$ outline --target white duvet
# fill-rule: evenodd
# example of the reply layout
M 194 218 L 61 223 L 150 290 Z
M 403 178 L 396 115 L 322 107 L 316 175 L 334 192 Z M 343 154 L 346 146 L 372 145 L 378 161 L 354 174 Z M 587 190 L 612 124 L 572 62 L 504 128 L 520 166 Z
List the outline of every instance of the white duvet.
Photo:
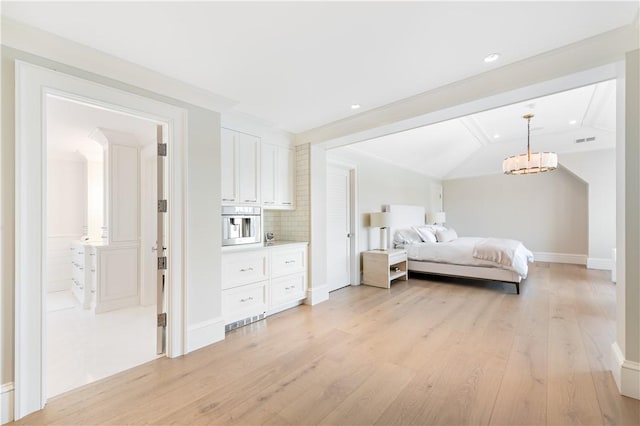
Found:
M 449 242 L 439 242 L 435 243 L 427 242 L 404 245 L 410 260 L 425 261 L 463 265 L 497 267 L 514 271 L 519 274 L 522 278 L 526 278 L 528 271 L 528 262 L 533 262 L 533 254 L 521 242 L 514 240 L 490 238 L 484 238 L 462 237 Z

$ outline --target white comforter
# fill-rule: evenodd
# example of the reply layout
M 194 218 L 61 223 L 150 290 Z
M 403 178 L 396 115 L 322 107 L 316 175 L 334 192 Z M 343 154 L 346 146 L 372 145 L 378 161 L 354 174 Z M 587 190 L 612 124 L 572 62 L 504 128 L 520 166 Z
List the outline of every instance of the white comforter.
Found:
M 441 242 L 435 243 L 427 242 L 404 245 L 410 260 L 425 261 L 463 265 L 497 267 L 511 270 L 519 274 L 522 278 L 526 278 L 528 271 L 528 262 L 533 262 L 533 255 L 520 241 L 489 238 L 479 238 L 465 237 L 456 239 L 450 242 Z

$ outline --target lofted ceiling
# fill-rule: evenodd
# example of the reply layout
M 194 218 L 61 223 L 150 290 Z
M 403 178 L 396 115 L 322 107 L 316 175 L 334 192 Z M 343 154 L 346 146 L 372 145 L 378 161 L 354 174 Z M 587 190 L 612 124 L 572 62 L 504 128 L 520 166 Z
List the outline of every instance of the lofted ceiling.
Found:
M 423 174 L 440 179 L 444 179 L 501 173 L 502 158 L 526 152 L 527 136 L 527 121 L 521 117 L 529 113 L 535 114 L 531 124 L 531 151 L 553 151 L 559 153 L 559 162 L 562 163 L 562 153 L 615 148 L 616 96 L 616 82 L 611 80 L 467 116 L 366 141 L 335 150 L 351 150 Z M 596 140 L 577 143 L 576 140 L 592 137 Z
M 257 118 L 289 132 L 298 133 L 384 105 L 632 23 L 638 13 L 638 2 L 582 1 L 554 2 L 146 2 L 18 2 L 2 1 L 2 15 L 132 62 L 234 101 L 234 110 Z M 476 118 L 456 122 L 437 144 L 445 146 L 475 126 Z M 504 132 L 503 140 L 518 132 L 516 124 L 494 130 L 490 115 L 481 119 L 486 135 L 476 135 L 479 143 L 491 144 L 486 139 L 495 131 Z M 473 145 L 468 144 L 452 159 L 443 151 L 443 164 L 473 152 Z M 482 59 L 493 51 L 502 54 L 498 61 L 487 64 Z M 350 108 L 354 102 L 362 105 L 358 111 Z M 444 166 L 435 174 L 447 174 Z
M 111 130 L 130 135 L 132 141 L 141 146 L 156 143 L 156 123 L 148 120 L 113 111 L 95 107 L 48 94 L 46 103 L 47 133 L 47 148 L 49 155 L 61 157 L 69 157 L 69 155 L 79 154 L 91 161 L 102 161 L 102 147 L 88 136 L 97 128 Z

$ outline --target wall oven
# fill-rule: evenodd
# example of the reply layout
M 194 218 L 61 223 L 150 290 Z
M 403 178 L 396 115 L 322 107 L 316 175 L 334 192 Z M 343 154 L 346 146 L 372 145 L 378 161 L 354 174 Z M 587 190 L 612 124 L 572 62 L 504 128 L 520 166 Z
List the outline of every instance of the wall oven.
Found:
M 262 242 L 261 225 L 261 207 L 239 206 L 222 206 L 222 246 L 229 246 Z

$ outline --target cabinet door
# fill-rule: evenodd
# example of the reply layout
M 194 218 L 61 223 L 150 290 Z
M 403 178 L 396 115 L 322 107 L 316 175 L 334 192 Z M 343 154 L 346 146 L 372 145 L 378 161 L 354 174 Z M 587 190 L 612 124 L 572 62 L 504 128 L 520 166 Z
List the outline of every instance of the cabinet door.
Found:
M 245 204 L 254 204 L 259 203 L 259 152 L 260 145 L 257 137 L 242 133 L 238 133 L 238 181 L 239 187 L 238 192 L 239 198 L 239 202 Z
M 292 149 L 279 147 L 278 150 L 277 173 L 276 181 L 278 190 L 277 193 L 278 203 L 284 207 L 293 207 L 295 194 L 294 163 L 294 152 Z
M 262 202 L 265 206 L 267 208 L 276 204 L 277 198 L 276 192 L 277 184 L 276 176 L 277 152 L 277 147 L 275 146 L 263 143 L 261 149 L 262 153 L 261 156 L 261 173 L 262 177 L 261 182 L 261 190 Z
M 221 195 L 223 203 L 238 202 L 238 184 L 236 176 L 237 166 L 237 156 L 238 152 L 237 141 L 237 132 L 228 129 L 222 128 L 221 133 Z
M 108 184 L 109 188 L 108 207 L 108 230 L 110 243 L 128 243 L 137 242 L 139 237 L 139 213 L 138 209 L 139 203 L 139 148 L 126 145 L 109 144 L 109 175 Z

